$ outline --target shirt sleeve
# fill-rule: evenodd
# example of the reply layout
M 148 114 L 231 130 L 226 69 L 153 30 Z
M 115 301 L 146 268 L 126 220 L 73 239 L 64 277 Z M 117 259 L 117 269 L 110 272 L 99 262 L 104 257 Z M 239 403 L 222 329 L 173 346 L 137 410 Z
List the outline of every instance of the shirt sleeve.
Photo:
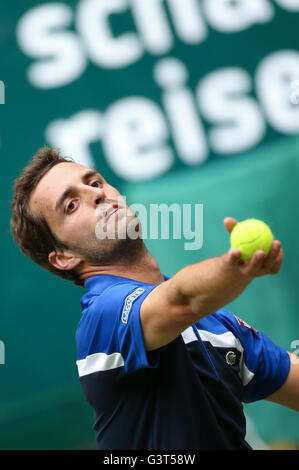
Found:
M 145 348 L 140 318 L 140 308 L 142 303 L 145 298 L 156 286 L 142 283 L 122 283 L 118 284 L 114 284 L 106 289 L 103 293 L 95 298 L 88 310 L 88 314 L 90 323 L 88 336 L 90 339 L 87 355 L 91 355 L 100 353 L 105 355 L 104 357 L 112 361 L 112 358 L 117 358 L 118 364 L 123 365 L 126 373 L 132 373 L 142 368 L 148 368 L 157 367 L 159 362 L 159 350 L 147 352 Z
M 278 390 L 284 383 L 288 375 L 290 367 L 290 359 L 286 350 L 282 347 L 276 344 L 263 333 L 253 328 L 245 322 L 236 316 L 222 309 L 222 313 L 224 313 L 226 320 L 230 325 L 230 328 L 239 340 L 243 350 L 243 359 L 241 367 L 241 372 L 243 383 L 243 401 L 248 403 L 264 399 Z

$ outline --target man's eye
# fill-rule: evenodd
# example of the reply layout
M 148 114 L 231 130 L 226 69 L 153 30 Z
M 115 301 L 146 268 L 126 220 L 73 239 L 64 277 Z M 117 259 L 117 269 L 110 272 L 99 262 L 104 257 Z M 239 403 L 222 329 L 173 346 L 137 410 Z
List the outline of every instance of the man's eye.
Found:
M 74 200 L 72 201 L 70 201 L 67 205 L 66 209 L 66 213 L 68 214 L 72 212 L 73 212 L 76 207 L 76 201 Z
M 90 185 L 90 186 L 97 187 L 101 187 L 102 185 L 102 184 L 99 180 L 95 180 L 91 182 Z

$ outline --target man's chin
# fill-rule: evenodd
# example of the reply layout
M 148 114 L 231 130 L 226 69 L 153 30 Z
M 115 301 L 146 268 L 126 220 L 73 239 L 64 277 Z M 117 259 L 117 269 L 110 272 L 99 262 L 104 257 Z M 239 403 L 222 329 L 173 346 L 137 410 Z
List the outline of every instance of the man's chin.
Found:
M 144 252 L 145 246 L 141 236 L 134 239 L 128 237 L 110 239 L 96 240 L 96 243 L 91 245 L 80 254 L 83 255 L 85 263 L 92 265 L 101 266 L 127 264 L 134 261 L 135 262 L 141 255 Z

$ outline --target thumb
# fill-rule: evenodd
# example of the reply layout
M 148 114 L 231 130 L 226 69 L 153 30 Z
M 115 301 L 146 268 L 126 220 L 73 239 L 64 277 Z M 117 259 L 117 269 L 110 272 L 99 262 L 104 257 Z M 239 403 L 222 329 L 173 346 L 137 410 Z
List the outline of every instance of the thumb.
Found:
M 229 234 L 230 234 L 233 229 L 238 222 L 234 218 L 230 217 L 226 217 L 223 222 L 225 226 L 225 227 Z

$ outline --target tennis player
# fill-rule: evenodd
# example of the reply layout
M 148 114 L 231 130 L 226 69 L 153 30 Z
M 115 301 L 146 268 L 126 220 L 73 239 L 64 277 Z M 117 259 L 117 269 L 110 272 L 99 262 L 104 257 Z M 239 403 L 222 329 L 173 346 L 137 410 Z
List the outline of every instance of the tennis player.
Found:
M 98 237 L 97 230 L 99 223 L 109 233 L 117 224 L 126 228 L 138 219 L 127 204 L 121 202 L 120 194 L 96 171 L 64 158 L 54 148 L 42 147 L 35 155 L 16 182 L 12 211 L 11 228 L 15 239 L 23 253 L 47 270 L 86 289 L 81 301 L 82 311 L 76 334 L 78 372 L 85 397 L 94 410 L 94 429 L 97 448 L 109 450 L 134 449 L 167 450 L 212 449 L 251 449 L 245 439 L 246 425 L 242 403 L 266 399 L 299 411 L 299 369 L 297 357 L 271 341 L 268 337 L 225 309 L 226 305 L 238 297 L 255 278 L 279 272 L 283 257 L 281 243 L 275 239 L 268 257 L 258 250 L 250 262 L 242 262 L 240 251 L 231 249 L 222 255 L 187 266 L 169 278 L 160 271 L 158 264 L 147 250 L 141 237 Z M 237 221 L 227 217 L 223 222 L 229 233 Z

